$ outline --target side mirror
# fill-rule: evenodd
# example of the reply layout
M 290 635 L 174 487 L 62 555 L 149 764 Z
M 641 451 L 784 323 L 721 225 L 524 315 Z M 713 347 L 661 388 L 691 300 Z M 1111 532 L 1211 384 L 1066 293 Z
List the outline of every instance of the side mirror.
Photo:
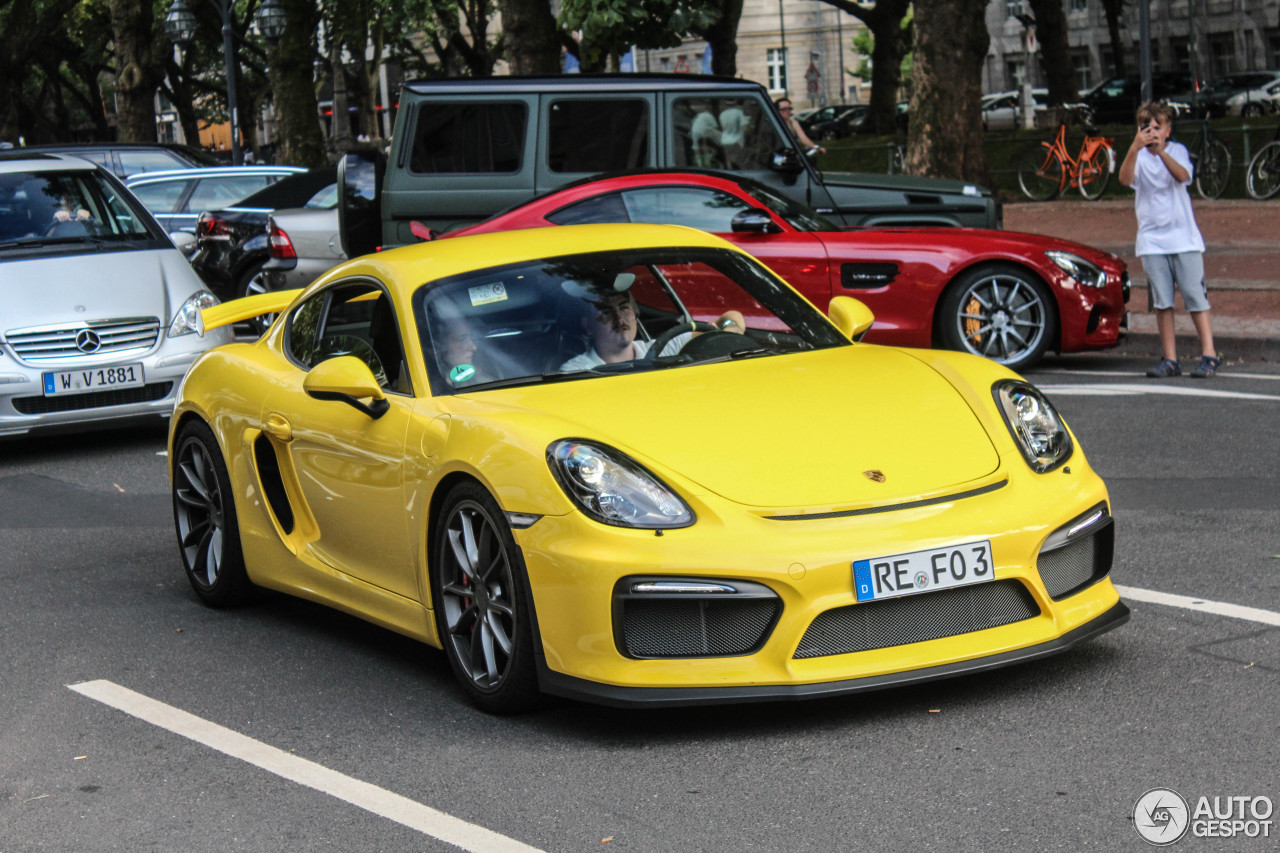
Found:
M 339 356 L 324 361 L 312 368 L 305 378 L 303 384 L 304 391 L 314 399 L 346 403 L 373 419 L 379 418 L 391 407 L 368 365 L 355 356 Z M 365 398 L 370 400 L 369 404 L 364 403 Z
M 176 232 L 170 232 L 168 235 L 175 246 L 184 256 L 190 256 L 196 251 L 198 243 L 196 237 L 189 232 L 180 231 Z
M 348 259 L 377 251 L 382 241 L 381 191 L 385 169 L 385 159 L 379 151 L 358 152 L 354 151 L 344 155 L 339 162 L 337 172 L 339 223 L 339 233 L 343 250 Z
M 836 296 L 831 299 L 828 310 L 828 315 L 832 322 L 842 333 L 853 341 L 860 341 L 863 336 L 871 327 L 874 321 L 874 316 L 870 309 L 859 300 L 846 296 Z
M 771 170 L 782 174 L 788 183 L 794 183 L 796 177 L 806 168 L 798 152 L 793 148 L 783 148 L 774 152 L 770 164 Z
M 747 208 L 736 213 L 731 221 L 731 228 L 734 233 L 775 233 L 781 230 L 773 221 L 768 211 L 758 208 Z

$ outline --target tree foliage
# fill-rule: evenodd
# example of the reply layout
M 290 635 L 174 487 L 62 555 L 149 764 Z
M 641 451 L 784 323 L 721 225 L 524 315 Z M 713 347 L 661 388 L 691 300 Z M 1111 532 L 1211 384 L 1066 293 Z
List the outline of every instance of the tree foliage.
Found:
M 615 59 L 635 46 L 644 49 L 652 49 L 678 46 L 685 35 L 706 31 L 716 23 L 721 14 L 719 4 L 705 0 L 563 0 L 559 21 L 567 31 L 581 31 L 580 58 L 584 68 L 602 68 L 605 60 L 611 57 Z

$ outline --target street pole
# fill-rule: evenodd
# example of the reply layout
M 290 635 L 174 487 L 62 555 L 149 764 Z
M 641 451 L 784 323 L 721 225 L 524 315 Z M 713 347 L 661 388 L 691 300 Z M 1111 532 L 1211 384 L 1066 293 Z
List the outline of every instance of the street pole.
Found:
M 231 0 L 211 0 L 217 7 L 222 19 L 222 29 L 224 57 L 227 80 L 227 92 L 230 117 L 231 151 L 232 165 L 243 165 L 243 159 L 240 139 L 236 79 L 236 69 L 234 35 L 231 23 Z

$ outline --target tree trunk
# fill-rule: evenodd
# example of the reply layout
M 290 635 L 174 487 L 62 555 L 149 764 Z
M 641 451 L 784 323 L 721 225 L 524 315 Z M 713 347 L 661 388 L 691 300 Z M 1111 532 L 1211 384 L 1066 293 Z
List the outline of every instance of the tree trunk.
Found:
M 903 37 L 902 24 L 910 5 L 910 0 L 876 0 L 873 6 L 863 6 L 861 0 L 822 0 L 827 4 L 852 15 L 866 25 L 873 37 L 871 91 L 868 118 L 863 127 L 875 134 L 890 134 L 896 132 L 898 93 L 901 75 L 901 65 L 906 49 Z
M 913 90 L 910 107 L 911 116 L 906 167 L 909 174 L 958 179 L 985 186 L 991 184 L 985 153 L 980 111 L 982 70 L 989 44 L 983 13 L 988 0 L 951 0 L 917 5 L 915 20 L 915 52 L 913 66 Z
M 511 73 L 515 75 L 561 74 L 561 53 L 558 27 L 551 9 L 550 0 L 498 0 L 498 7 L 501 13 L 504 32 L 503 40 Z
M 716 4 L 721 15 L 714 24 L 697 34 L 707 42 L 712 51 L 712 73 L 719 76 L 736 77 L 737 32 L 743 8 L 743 0 L 721 0 Z
M 156 28 L 152 4 L 143 0 L 110 0 L 109 4 L 116 57 L 116 71 L 118 138 L 122 141 L 153 142 L 157 140 L 155 103 L 155 93 L 163 77 L 163 51 L 170 49 L 170 43 Z
M 1078 101 L 1079 93 L 1076 83 L 1074 67 L 1069 48 L 1066 17 L 1061 0 L 1028 0 L 1034 14 L 1036 25 L 1036 35 L 1040 48 L 1041 64 L 1047 76 L 1047 103 L 1054 105 Z
M 1113 72 L 1115 76 L 1126 76 L 1125 47 L 1121 30 L 1121 24 L 1120 20 L 1125 0 L 1103 0 L 1103 7 L 1106 18 L 1114 64 Z
M 277 125 L 275 162 L 312 168 L 326 165 L 328 161 L 318 115 L 318 108 L 312 68 L 315 55 L 314 35 L 319 24 L 319 14 L 313 0 L 282 0 L 287 22 L 284 35 L 279 44 L 271 49 L 270 74 L 273 86 Z
M 342 60 L 342 45 L 336 37 L 330 47 L 330 63 L 333 85 L 331 108 L 331 126 L 329 144 L 330 159 L 335 160 L 351 149 L 355 141 L 351 129 L 346 73 Z

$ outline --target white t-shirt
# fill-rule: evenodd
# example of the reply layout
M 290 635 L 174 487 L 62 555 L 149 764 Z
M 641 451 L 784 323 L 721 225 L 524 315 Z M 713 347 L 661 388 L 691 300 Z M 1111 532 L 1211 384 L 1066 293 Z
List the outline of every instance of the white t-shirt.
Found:
M 604 365 L 604 361 L 592 346 L 585 352 L 568 360 L 559 367 L 561 372 L 572 372 L 588 370 Z M 692 332 L 684 332 L 674 337 L 664 348 L 662 355 L 671 355 L 680 351 L 683 347 L 692 337 Z M 633 343 L 634 359 L 640 359 L 646 356 L 653 342 L 646 340 L 635 340 Z
M 1176 254 L 1193 251 L 1204 251 L 1205 245 L 1195 220 L 1190 195 L 1187 188 L 1194 176 L 1192 163 L 1186 147 L 1180 143 L 1169 141 L 1166 146 L 1167 153 L 1188 172 L 1188 180 L 1184 183 L 1177 182 L 1159 156 L 1144 148 L 1137 153 L 1133 188 L 1135 192 L 1135 209 L 1138 226 L 1135 248 L 1135 256 Z

